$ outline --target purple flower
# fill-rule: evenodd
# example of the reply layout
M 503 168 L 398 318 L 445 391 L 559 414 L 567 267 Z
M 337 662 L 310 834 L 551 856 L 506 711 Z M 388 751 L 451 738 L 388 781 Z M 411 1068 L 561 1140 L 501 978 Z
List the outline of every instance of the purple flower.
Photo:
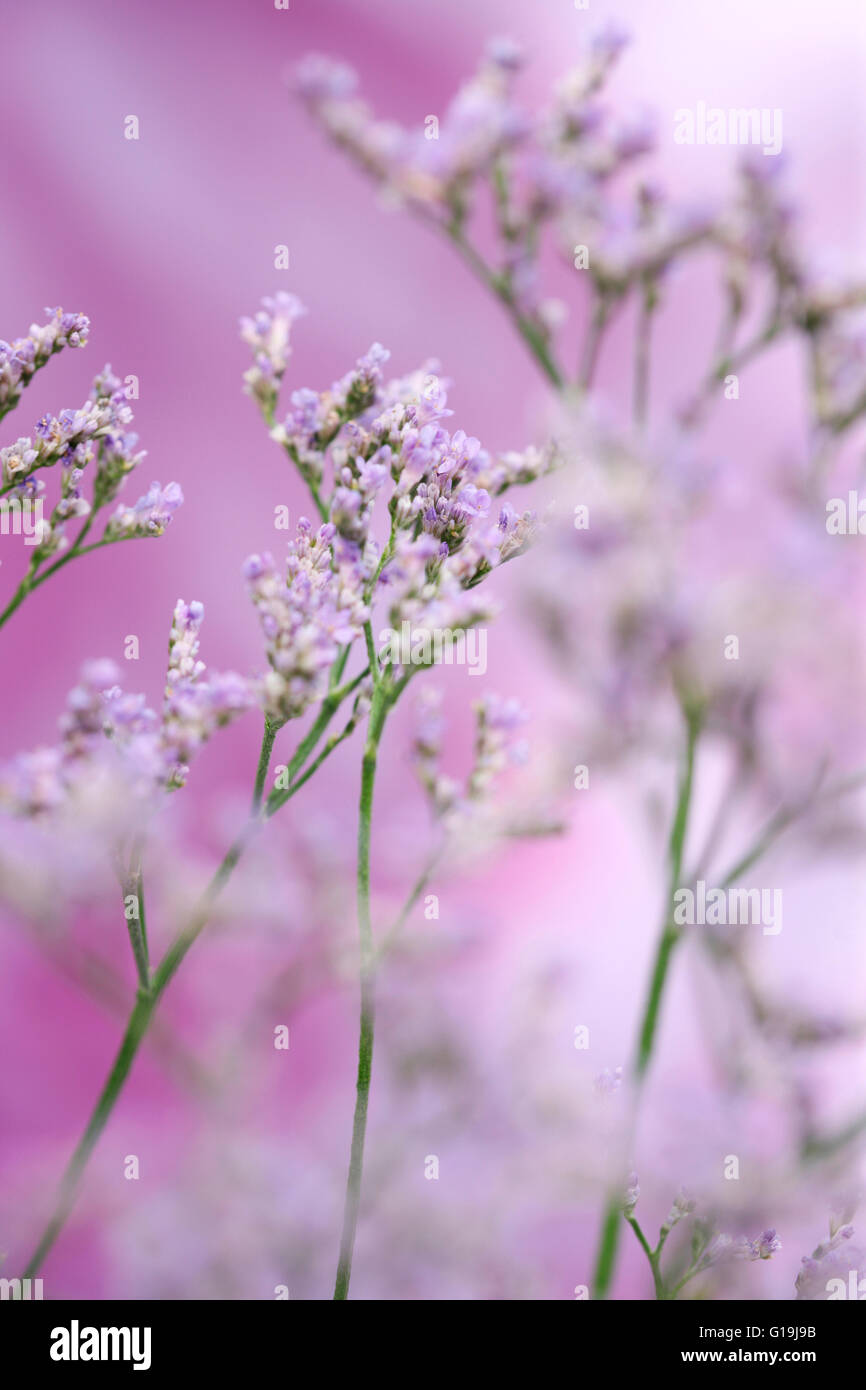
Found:
M 252 317 L 242 317 L 240 321 L 241 338 L 253 351 L 253 364 L 244 375 L 244 389 L 255 398 L 267 413 L 271 413 L 276 402 L 278 385 L 287 367 L 291 351 L 290 338 L 292 324 L 307 311 L 295 295 L 281 290 L 273 296 L 263 298 L 261 309 Z
M 66 313 L 60 308 L 45 310 L 49 322 L 44 325 L 31 325 L 28 336 L 8 342 L 0 339 L 0 418 L 13 408 L 34 374 L 56 353 L 67 347 L 76 348 L 86 346 L 91 322 L 84 314 Z
M 258 611 L 267 646 L 267 654 L 271 669 L 264 681 L 264 704 L 270 718 L 283 721 L 297 716 L 327 691 L 328 673 L 341 648 L 357 639 L 370 613 L 363 595 L 363 576 L 356 567 L 352 555 L 335 547 L 336 526 L 324 524 L 314 535 L 309 520 L 302 518 L 298 525 L 296 538 L 289 545 L 285 576 L 279 575 L 271 555 L 249 557 L 243 569 L 252 600 Z
M 116 540 L 138 537 L 160 537 L 170 523 L 175 512 L 183 504 L 183 494 L 179 484 L 170 482 L 164 490 L 158 482 L 152 482 L 147 493 L 131 507 L 120 505 L 106 525 L 105 539 Z
M 774 1228 L 769 1228 L 764 1231 L 754 1240 L 744 1239 L 741 1246 L 741 1252 L 744 1257 L 752 1261 L 769 1259 L 782 1248 Z
M 130 798 L 148 802 L 163 792 L 184 785 L 190 759 L 217 729 L 258 703 L 258 684 L 229 671 L 202 679 L 206 668 L 197 658 L 203 606 L 179 600 L 175 608 L 169 646 L 169 667 L 164 702 L 159 716 L 148 707 L 144 695 L 124 692 L 118 684 L 118 669 L 111 660 L 90 661 L 83 666 L 79 682 L 70 693 L 59 725 L 61 738 L 58 748 L 38 750 L 17 760 L 0 773 L 0 801 L 18 814 L 37 815 L 57 808 L 92 782 L 108 787 L 119 804 L 126 804 Z
M 294 86 L 302 97 L 311 102 L 318 102 L 328 100 L 344 100 L 353 94 L 357 86 L 357 75 L 351 67 L 318 54 L 308 54 L 297 67 L 294 76 Z

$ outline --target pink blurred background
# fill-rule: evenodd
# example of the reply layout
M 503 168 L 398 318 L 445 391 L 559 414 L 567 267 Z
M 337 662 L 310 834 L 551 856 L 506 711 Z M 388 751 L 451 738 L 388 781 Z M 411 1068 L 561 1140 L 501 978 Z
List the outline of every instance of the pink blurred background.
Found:
M 258 669 L 262 644 L 239 574 L 244 556 L 270 544 L 274 505 L 302 511 L 303 493 L 239 387 L 246 360 L 236 321 L 276 288 L 293 289 L 310 309 L 297 329 L 289 385 L 325 385 L 378 338 L 400 373 L 435 355 L 454 382 L 455 421 L 497 450 L 538 440 L 546 394 L 498 310 L 444 247 L 404 215 L 383 211 L 370 188 L 322 138 L 284 88 L 285 71 L 312 48 L 350 61 L 382 114 L 417 123 L 442 108 L 492 35 L 512 34 L 528 51 L 523 98 L 542 102 L 552 80 L 576 59 L 587 29 L 615 17 L 635 33 L 615 82 L 619 95 L 660 112 L 659 170 L 674 193 L 712 193 L 732 168 L 733 151 L 681 149 L 668 138 L 675 108 L 698 102 L 782 108 L 792 191 L 804 207 L 804 234 L 815 256 L 864 271 L 864 11 L 860 0 L 729 0 L 624 0 L 579 11 L 566 0 L 308 2 L 278 12 L 268 2 L 27 4 L 2 0 L 0 334 L 12 338 L 55 303 L 92 317 L 90 346 L 53 362 L 27 393 L 1 442 L 28 431 L 43 411 L 81 403 L 103 362 L 141 379 L 135 423 L 148 456 L 130 491 L 152 478 L 181 482 L 187 503 L 161 542 L 121 546 L 77 563 L 33 596 L 2 634 L 3 756 L 50 739 L 66 693 L 86 656 L 122 656 L 124 636 L 138 634 L 142 655 L 125 680 L 158 699 L 171 609 L 178 596 L 205 602 L 203 657 L 216 668 Z M 467 932 L 469 944 L 432 974 L 404 969 L 384 989 L 383 1030 L 416 1028 L 418 1052 L 460 1029 L 485 1102 L 465 1120 L 472 1142 L 450 1139 L 439 1185 L 423 1182 L 423 1156 L 439 1150 L 440 1096 L 401 1129 L 400 1085 L 387 1089 L 387 1042 L 371 1110 L 371 1182 L 385 1227 L 402 1228 L 388 1165 L 412 1165 L 415 1203 L 441 1203 L 444 1230 L 467 1202 L 480 1221 L 479 1237 L 451 1267 L 419 1251 L 405 1266 L 361 1224 L 354 1296 L 567 1298 L 588 1276 L 598 1210 L 596 1199 L 542 1182 L 532 1162 L 507 1190 L 493 1230 L 481 1215 L 521 1102 L 520 1070 L 503 1044 L 539 978 L 555 977 L 529 1056 L 568 1085 L 574 1025 L 592 1024 L 594 1071 L 626 1061 L 649 956 L 662 877 L 623 779 L 570 812 L 565 838 L 515 847 L 505 863 L 442 887 L 442 922 L 412 929 Z M 45 1268 L 47 1297 L 268 1297 L 282 1275 L 299 1297 L 328 1297 L 354 1083 L 355 1001 L 350 979 L 292 1014 L 292 1051 L 271 1056 L 270 1034 L 286 1010 L 263 1013 L 261 1071 L 241 1102 L 206 1118 L 145 1054 L 100 1146 L 80 1207 Z M 12 920 L 0 937 L 1 1245 L 17 1273 L 115 1048 L 120 1024 L 58 976 Z M 234 1030 L 271 974 L 290 962 L 310 900 L 285 866 L 285 898 L 262 909 L 251 947 L 243 941 L 243 916 L 196 949 L 164 1012 L 197 1056 L 212 1063 L 234 1048 Z M 778 982 L 829 1010 L 855 1006 L 864 958 L 851 939 L 863 886 L 846 868 L 786 874 L 788 932 Z M 221 738 L 196 767 L 176 821 L 203 865 L 212 861 L 246 805 L 259 731 L 249 719 Z M 798 363 L 783 349 L 760 368 L 759 386 L 714 436 L 721 456 L 777 458 L 798 447 Z M 672 988 L 648 1110 L 687 1129 L 708 1081 L 697 1012 L 685 969 Z M 376 836 L 382 901 L 397 903 L 423 852 L 423 810 L 406 792 L 405 730 L 386 753 Z M 512 612 L 491 637 L 489 683 L 525 700 L 540 731 L 561 714 L 566 700 Z M 302 830 L 331 837 L 349 932 L 356 753 L 345 749 L 310 795 Z M 680 398 L 695 346 L 708 333 L 689 287 L 674 286 L 661 332 L 655 383 L 661 408 Z M 827 1194 L 783 1231 L 787 1260 L 746 1274 L 750 1296 L 791 1298 L 798 1260 L 823 1233 Z M 740 1115 L 736 1138 L 759 1165 L 781 1140 L 770 1115 Z M 76 926 L 132 979 L 119 923 L 104 915 Z M 321 1213 L 304 1236 L 324 1249 L 290 1278 L 280 1252 L 296 1243 L 298 1210 Z M 649 1140 L 663 1173 L 690 1146 L 661 1117 Z M 637 1251 L 625 1246 L 618 1295 L 647 1297 L 647 1277 Z M 230 1145 L 254 1194 L 233 1227 Z M 836 1054 L 838 1115 L 857 1098 L 852 1059 Z M 220 1286 L 202 1283 L 211 1231 L 233 1276 Z M 10 593 L 22 559 L 4 539 L 0 598 Z M 619 359 L 615 345 L 602 370 L 600 388 L 615 397 Z M 266 851 L 279 866 L 287 827 L 275 821 Z M 122 1156 L 141 1155 L 143 1179 L 123 1181 Z M 290 247 L 290 272 L 274 271 L 274 246 Z M 141 140 L 122 138 L 126 115 L 139 116 Z M 561 749 L 564 793 L 577 754 Z M 455 709 L 477 694 L 470 680 L 455 693 Z M 817 960 L 808 931 L 819 920 L 824 936 Z M 556 1138 L 568 1171 L 568 1129 Z

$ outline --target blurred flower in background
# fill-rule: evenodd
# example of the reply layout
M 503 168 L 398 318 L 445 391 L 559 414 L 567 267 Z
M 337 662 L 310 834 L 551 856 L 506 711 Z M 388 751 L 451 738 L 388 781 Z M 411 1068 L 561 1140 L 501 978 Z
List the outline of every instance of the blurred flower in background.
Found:
M 0 1036 L 17 1061 L 4 1077 L 0 1246 L 25 1255 L 104 1071 L 134 986 L 110 873 L 91 835 L 101 782 L 87 773 L 72 805 L 56 794 L 69 745 L 11 763 L 18 750 L 43 745 L 84 656 L 141 638 L 141 688 L 163 679 L 163 617 L 179 592 L 203 595 L 215 664 L 248 672 L 264 664 L 236 571 L 283 506 L 291 513 L 290 588 L 263 552 L 245 570 L 267 645 L 274 712 L 299 714 L 361 610 L 354 564 L 377 565 L 373 504 L 390 487 L 415 548 L 397 546 L 384 574 L 390 626 L 487 622 L 471 580 L 535 543 L 522 565 L 503 570 L 484 683 L 440 669 L 384 754 L 374 829 L 373 913 L 381 959 L 377 1054 L 353 1297 L 569 1298 L 593 1280 L 600 1220 L 614 1178 L 621 1233 L 613 1296 L 651 1299 L 659 1290 L 626 1217 L 665 1237 L 664 1284 L 679 1297 L 817 1299 L 862 1263 L 853 1199 L 863 1177 L 861 876 L 863 747 L 859 537 L 828 528 L 828 503 L 858 490 L 863 440 L 861 137 L 840 114 L 856 87 L 855 6 L 832 0 L 820 22 L 832 42 L 817 67 L 812 6 L 787 4 L 770 36 L 756 34 L 751 7 L 672 4 L 651 20 L 632 0 L 589 14 L 450 4 L 412 13 L 387 0 L 360 14 L 333 0 L 318 14 L 243 14 L 233 5 L 208 6 L 208 39 L 234 83 L 198 63 L 201 18 L 162 7 L 110 19 L 85 0 L 58 19 L 63 60 L 102 74 L 71 123 L 51 94 L 36 102 L 29 74 L 54 62 L 33 14 L 10 19 L 21 60 L 1 101 L 29 114 L 7 171 L 19 218 L 0 229 L 0 256 L 15 269 L 3 321 L 26 323 L 34 298 L 92 305 L 93 326 L 63 315 L 0 350 L 0 413 L 49 353 L 104 333 L 114 360 L 134 352 L 150 454 L 177 482 L 115 512 L 111 536 L 157 534 L 187 497 L 154 562 L 108 551 L 33 593 L 5 631 L 7 795 L 20 806 L 56 805 L 57 835 L 40 816 L 3 820 Z M 336 1255 L 354 1074 L 356 764 L 349 743 L 241 863 L 189 970 L 177 982 L 95 1158 L 80 1208 L 45 1268 L 50 1297 L 327 1298 Z M 215 857 L 248 809 L 255 736 L 244 719 L 221 731 L 153 838 L 151 933 L 163 942 L 192 909 Z M 635 1077 L 635 1036 L 666 898 L 670 828 L 682 792 L 683 708 L 700 721 L 681 883 L 781 887 L 785 929 L 771 937 L 749 923 L 693 925 L 677 939 L 648 1074 Z M 261 695 L 247 676 L 216 687 L 195 668 L 199 608 L 180 606 L 177 680 L 163 716 L 131 741 L 179 769 L 222 715 Z M 674 145 L 672 111 L 723 90 L 723 105 L 785 107 L 785 158 Z M 90 414 L 120 388 L 107 368 L 82 412 L 53 413 L 33 377 L 35 439 L 3 440 L 4 478 L 32 480 L 39 450 L 93 449 Z M 251 426 L 231 324 L 275 277 L 274 248 L 289 242 L 292 277 L 241 328 L 253 358 L 244 380 L 280 451 Z M 71 226 L 87 206 L 88 241 L 63 249 L 37 189 L 65 188 Z M 309 620 L 320 551 L 327 571 L 306 662 L 283 670 L 288 635 Z M 98 466 L 114 487 L 138 453 L 119 418 Z M 295 527 L 324 478 L 335 488 L 328 536 Z M 65 475 L 57 524 L 84 514 L 75 463 L 57 456 Z M 421 372 L 383 386 L 381 338 Z M 453 577 L 430 602 L 425 567 L 444 543 Z M 123 730 L 158 702 L 107 697 Z M 531 512 L 514 512 L 499 491 L 532 481 Z M 383 390 L 380 434 L 352 418 Z M 123 141 L 124 110 L 141 112 L 141 141 Z M 498 452 L 516 438 L 552 442 L 523 454 Z M 343 158 L 347 152 L 379 189 L 378 202 Z M 123 1180 L 127 1153 L 140 1155 L 142 1179 Z M 81 689 L 111 690 L 107 669 Z M 444 430 L 452 406 L 467 432 Z

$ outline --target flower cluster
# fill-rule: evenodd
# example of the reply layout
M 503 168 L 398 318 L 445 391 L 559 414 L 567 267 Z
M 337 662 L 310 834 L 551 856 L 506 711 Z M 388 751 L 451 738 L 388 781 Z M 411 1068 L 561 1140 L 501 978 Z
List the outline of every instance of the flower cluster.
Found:
M 118 669 L 110 659 L 87 662 L 77 685 L 70 693 L 60 724 L 60 743 L 19 756 L 0 774 L 0 805 L 18 815 L 39 815 L 56 809 L 97 782 L 109 796 L 147 802 L 161 791 L 176 789 L 186 782 L 190 760 L 215 731 L 257 703 L 257 685 L 233 673 L 217 674 L 202 679 L 206 667 L 197 658 L 203 605 L 177 601 L 171 631 L 167 682 L 161 715 L 149 708 L 143 695 L 124 692 L 118 684 Z
M 734 195 L 725 201 L 675 204 L 653 176 L 623 177 L 655 148 L 655 121 L 644 111 L 621 116 L 603 99 L 608 80 L 629 39 L 622 30 L 610 24 L 590 39 L 580 62 L 557 83 L 546 110 L 534 114 L 519 106 L 514 87 L 523 62 L 519 47 L 506 39 L 490 42 L 477 72 L 460 90 L 436 126 L 412 129 L 377 119 L 357 93 L 357 74 L 343 64 L 312 54 L 298 66 L 294 87 L 326 133 L 377 182 L 389 202 L 403 205 L 445 232 L 518 319 L 523 334 L 550 380 L 562 387 L 569 377 L 557 361 L 556 339 L 568 316 L 564 304 L 544 292 L 542 267 L 547 230 L 561 258 L 587 275 L 592 291 L 591 327 L 583 350 L 578 385 L 590 385 L 601 337 L 613 313 L 633 294 L 647 316 L 657 311 L 665 279 L 686 253 L 708 245 L 717 253 L 726 308 L 721 354 L 707 381 L 712 390 L 743 360 L 785 332 L 798 332 L 807 340 L 816 424 L 836 435 L 866 411 L 866 369 L 862 349 L 866 287 L 830 280 L 796 244 L 794 211 L 782 188 L 783 158 L 746 157 Z M 469 237 L 473 210 L 489 197 L 495 210 L 498 239 L 494 263 L 487 264 Z M 756 339 L 735 347 L 737 332 L 763 280 L 770 280 L 771 315 Z M 701 406 L 700 396 L 683 407 L 683 419 L 694 422 Z
M 275 424 L 276 388 L 288 362 L 288 325 L 303 309 L 292 295 L 265 300 L 262 315 L 242 320 L 241 335 L 255 350 L 254 380 L 246 373 L 246 387 L 259 403 L 271 432 L 309 487 L 323 522 L 316 535 L 304 519 L 290 548 L 286 582 L 269 555 L 251 557 L 244 571 L 264 626 L 272 672 L 267 681 L 268 707 L 273 718 L 291 718 L 324 693 L 329 669 L 340 649 L 362 634 L 378 597 L 386 599 L 393 628 L 408 621 L 413 630 L 459 633 L 492 615 L 492 608 L 472 592 L 493 568 L 525 551 L 539 526 L 534 512 L 517 513 L 507 502 L 494 509 L 491 497 L 543 475 L 556 464 L 556 451 L 534 449 L 493 459 L 473 436 L 447 429 L 447 386 L 432 363 L 406 377 L 386 381 L 382 373 L 390 354 L 377 342 L 340 381 L 321 393 L 307 388 L 292 392 L 289 413 Z M 376 507 L 381 498 L 388 521 L 388 536 L 376 536 Z M 268 372 L 262 364 L 263 343 L 273 345 Z M 283 329 L 274 328 L 280 314 Z
M 90 530 L 97 513 L 116 499 L 126 480 L 146 456 L 137 448 L 138 436 L 129 429 L 134 416 L 123 384 L 108 366 L 94 380 L 91 397 L 80 407 L 44 415 L 36 424 L 33 436 L 23 436 L 0 450 L 0 494 L 9 504 L 39 504 L 40 518 L 34 527 L 35 547 L 31 560 L 31 578 L 48 558 L 68 548 L 66 528 L 69 521 L 80 518 L 85 524 L 74 544 L 76 551 Z M 85 346 L 90 322 L 82 315 L 65 313 L 57 308 L 45 329 L 32 328 L 30 336 L 11 345 L 0 343 L 0 417 L 13 407 L 33 372 L 64 346 Z M 105 526 L 101 542 L 161 535 L 183 498 L 179 484 L 172 483 L 163 491 L 156 482 L 134 506 L 119 505 Z M 59 497 L 48 518 L 41 515 L 45 485 L 40 473 L 57 465 L 60 476 Z M 93 476 L 91 501 L 84 496 L 83 482 L 88 468 Z M 9 381 L 4 403 L 4 372 Z
M 850 1221 L 833 1218 L 830 1223 L 830 1234 L 828 1239 L 818 1244 L 810 1256 L 804 1256 L 795 1283 L 797 1300 L 802 1301 L 826 1300 L 830 1297 L 834 1280 L 841 1282 L 843 1298 L 852 1296 L 849 1286 L 851 1270 L 856 1270 L 855 1281 L 859 1281 L 864 1265 L 864 1251 L 853 1244 L 854 1228 Z M 858 1287 L 853 1296 L 858 1298 L 862 1297 Z
M 423 690 L 417 701 L 413 754 L 417 773 L 435 815 L 452 829 L 476 814 L 479 804 L 489 795 L 495 778 L 510 765 L 525 762 L 526 744 L 515 735 L 529 717 L 517 700 L 489 694 L 474 704 L 476 731 L 473 764 L 464 788 L 440 770 L 445 725 L 441 708 L 441 692 L 429 688 Z
M 571 261 L 575 242 L 588 243 L 598 252 L 587 268 L 605 292 L 624 294 L 641 276 L 661 274 L 680 250 L 709 236 L 713 221 L 706 210 L 672 208 L 655 185 L 644 186 L 637 197 L 614 208 L 607 193 L 611 180 L 654 147 L 654 122 L 642 111 L 620 120 L 599 102 L 599 94 L 627 40 L 620 30 L 610 27 L 594 37 L 584 60 L 557 85 L 548 111 L 534 116 L 518 106 L 513 87 L 524 60 L 518 45 L 503 39 L 489 43 L 478 72 L 459 90 L 437 127 L 413 130 L 377 120 L 356 94 L 357 80 L 352 69 L 313 54 L 298 67 L 295 87 L 328 134 L 378 181 L 390 199 L 402 202 L 456 234 L 461 233 L 483 184 L 492 187 L 499 220 L 501 286 L 546 338 L 562 316 L 556 305 L 539 294 L 538 246 L 541 229 L 555 218 L 563 251 Z
M 676 1196 L 670 1211 L 661 1228 L 662 1233 L 670 1232 L 680 1221 L 694 1212 L 696 1208 L 696 1201 L 681 1190 Z
M 244 317 L 241 321 L 241 336 L 254 352 L 253 364 L 244 375 L 245 389 L 260 405 L 268 416 L 272 413 L 278 396 L 279 386 L 286 369 L 290 354 L 290 336 L 292 323 L 306 311 L 294 295 L 279 291 L 275 296 L 263 298 L 261 309 L 252 317 Z
M 104 535 L 106 540 L 157 537 L 162 535 L 183 501 L 183 494 L 179 484 L 171 483 L 164 488 L 155 480 L 150 485 L 148 491 L 131 506 L 120 504 L 107 522 Z
M 21 394 L 37 371 L 46 364 L 51 357 L 66 347 L 78 348 L 87 344 L 91 321 L 81 313 L 65 313 L 60 307 L 46 310 L 48 321 L 45 325 L 32 324 L 26 336 L 9 342 L 0 339 L 0 418 L 14 408 Z
M 279 572 L 271 554 L 251 556 L 245 563 L 244 574 L 265 635 L 270 670 L 264 680 L 265 708 L 270 720 L 279 723 L 298 716 L 327 692 L 329 672 L 342 647 L 350 645 L 361 633 L 370 613 L 363 596 L 363 577 L 356 559 L 339 540 L 334 523 L 323 524 L 315 533 L 309 520 L 301 518 L 295 539 L 291 542 L 284 574 Z
M 781 1243 L 774 1228 L 767 1228 L 755 1239 L 744 1238 L 740 1244 L 737 1252 L 750 1261 L 768 1260 L 781 1249 Z

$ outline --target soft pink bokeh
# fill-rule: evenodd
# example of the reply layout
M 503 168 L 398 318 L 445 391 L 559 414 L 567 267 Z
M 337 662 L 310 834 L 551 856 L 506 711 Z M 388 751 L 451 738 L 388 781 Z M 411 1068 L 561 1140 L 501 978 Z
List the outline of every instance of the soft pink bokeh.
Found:
M 62 6 L 1 0 L 0 165 L 0 334 L 12 338 L 54 303 L 91 315 L 91 345 L 51 363 L 7 422 L 2 443 L 30 430 L 42 411 L 81 403 L 102 363 L 141 378 L 135 425 L 149 454 L 137 480 L 180 481 L 187 503 L 162 541 L 121 546 L 77 563 L 31 598 L 2 634 L 3 756 L 47 740 L 84 657 L 121 654 L 125 635 L 138 634 L 142 653 L 126 682 L 158 699 L 170 613 L 177 596 L 204 601 L 203 657 L 216 668 L 257 669 L 261 638 L 239 575 L 244 556 L 271 543 L 274 505 L 303 511 L 303 492 L 239 388 L 246 357 L 235 327 L 266 292 L 289 287 L 307 304 L 289 374 L 292 386 L 335 380 L 377 338 L 390 348 L 397 372 L 436 355 L 454 382 L 455 420 L 493 449 L 522 447 L 538 436 L 545 392 L 501 314 L 444 246 L 404 215 L 382 210 L 369 186 L 325 142 L 284 88 L 284 70 L 313 48 L 356 65 L 380 112 L 414 123 L 440 111 L 491 35 L 509 33 L 525 43 L 530 61 L 523 92 L 537 101 L 578 53 L 584 33 L 612 15 L 636 34 L 615 81 L 619 96 L 661 113 L 660 172 L 675 193 L 713 193 L 732 170 L 733 151 L 677 148 L 668 137 L 674 108 L 698 102 L 783 108 L 791 187 L 804 208 L 804 232 L 815 257 L 864 270 L 863 7 L 859 0 L 730 0 L 622 0 L 578 12 L 570 3 L 294 0 L 288 13 L 255 3 L 80 0 Z M 576 808 L 566 838 L 517 847 L 492 872 L 442 886 L 442 925 L 415 921 L 414 931 L 471 923 L 472 948 L 457 955 L 449 980 L 401 972 L 395 1027 L 413 1017 L 413 990 L 460 1017 L 487 1083 L 508 1113 L 509 1061 L 501 1042 L 534 970 L 569 963 L 536 1059 L 559 1074 L 583 1064 L 570 1042 L 576 1022 L 593 1026 L 593 1071 L 626 1062 L 655 929 L 662 874 L 625 781 L 611 780 L 590 806 Z M 120 1026 L 46 966 L 19 926 L 0 935 L 0 1112 L 3 1141 L 0 1243 L 16 1273 L 115 1049 Z M 136 1255 L 104 1238 L 103 1229 L 195 1165 L 196 1116 L 149 1056 L 143 1056 L 93 1163 L 81 1208 L 45 1268 L 48 1297 L 140 1293 Z M 338 1174 L 346 1156 L 354 1081 L 355 1001 L 351 984 L 309 1002 L 292 1022 L 293 1048 L 279 1075 L 256 1086 L 238 1124 L 250 1143 L 266 1135 L 288 1186 L 315 1185 L 318 1164 Z M 862 999 L 863 953 L 852 942 L 863 884 L 832 869 L 786 871 L 786 941 L 773 965 L 780 985 L 842 1014 Z M 232 1040 L 230 1022 L 292 956 L 295 925 L 281 932 L 277 910 L 272 934 L 249 951 L 238 928 L 196 949 L 166 1003 L 165 1013 L 205 1061 Z M 566 1298 L 587 1278 L 598 1209 L 534 1191 L 530 1172 L 513 1197 L 513 1227 L 490 1238 L 519 1250 L 541 1297 Z M 649 1102 L 648 1143 L 681 1150 L 707 1076 L 696 1000 L 685 968 L 672 986 Z M 784 349 L 760 367 L 737 411 L 715 427 L 720 458 L 776 460 L 801 447 L 798 361 Z M 246 802 L 259 730 L 247 719 L 201 758 L 177 814 L 206 865 L 228 836 Z M 403 729 L 384 759 L 377 835 L 380 892 L 396 903 L 422 858 L 421 811 L 407 827 L 389 804 L 408 780 Z M 541 732 L 564 698 L 512 613 L 491 636 L 489 684 L 525 699 Z M 712 327 L 688 286 L 675 286 L 661 332 L 655 385 L 660 409 L 677 401 Z M 357 751 L 344 752 L 309 802 L 342 841 L 337 858 L 349 916 Z M 489 1144 L 442 1161 L 467 1196 L 496 1169 L 500 1136 L 491 1122 Z M 753 1296 L 790 1298 L 804 1234 L 793 1227 L 785 1256 L 748 1283 Z M 164 1238 L 180 1286 L 194 1297 L 197 1247 L 171 1215 Z M 719 1138 L 760 1158 L 781 1141 L 768 1116 L 741 1116 L 742 1133 Z M 377 1271 L 361 1225 L 354 1294 L 388 1297 L 388 1272 Z M 103 914 L 78 930 L 103 932 L 102 949 L 129 972 L 119 924 Z M 626 1246 L 619 1295 L 648 1296 L 640 1253 Z M 23 558 L 4 538 L 0 587 L 5 602 Z M 370 1125 L 400 1125 L 399 1108 L 374 1091 Z M 329 1271 L 340 1219 L 335 1185 L 324 1240 Z M 600 375 L 601 390 L 615 396 L 619 362 L 617 340 Z M 436 1146 L 435 1107 L 425 1141 L 404 1156 L 416 1169 Z M 802 1229 L 822 1236 L 826 1194 L 818 1193 Z M 840 1118 L 857 1099 L 850 1068 L 837 1084 Z M 303 915 L 304 898 L 286 870 L 286 912 Z M 123 1182 L 122 1157 L 142 1155 L 142 1182 Z M 418 1183 L 417 1202 L 447 1201 L 435 1184 Z M 274 271 L 274 246 L 290 246 L 291 272 Z M 271 1278 L 232 1297 L 270 1297 L 278 1262 Z M 561 750 L 564 794 L 580 751 Z M 477 695 L 469 681 L 451 684 L 455 707 Z M 141 140 L 122 138 L 126 115 L 139 116 Z M 275 822 L 268 851 L 278 864 L 283 832 Z M 428 1287 L 429 1297 L 465 1296 L 462 1287 Z

